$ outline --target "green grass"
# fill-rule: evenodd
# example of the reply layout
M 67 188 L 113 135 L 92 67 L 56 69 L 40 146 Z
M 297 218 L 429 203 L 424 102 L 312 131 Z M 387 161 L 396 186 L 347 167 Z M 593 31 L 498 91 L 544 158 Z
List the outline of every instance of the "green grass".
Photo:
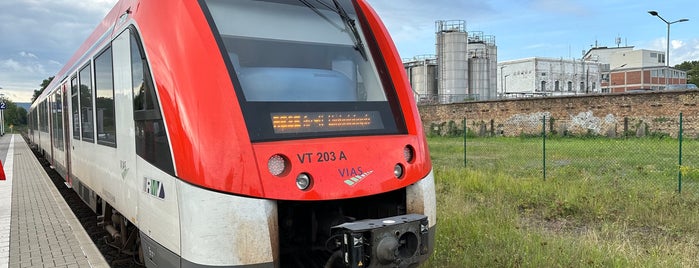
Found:
M 542 148 L 540 138 L 475 138 L 467 141 L 467 167 L 463 167 L 463 147 L 461 138 L 429 138 L 436 179 L 438 219 L 435 253 L 425 267 L 699 267 L 699 179 L 696 170 L 699 158 L 699 143 L 693 140 L 685 142 L 685 177 L 682 194 L 677 194 L 677 141 L 670 139 L 547 139 L 547 181 L 542 178 Z

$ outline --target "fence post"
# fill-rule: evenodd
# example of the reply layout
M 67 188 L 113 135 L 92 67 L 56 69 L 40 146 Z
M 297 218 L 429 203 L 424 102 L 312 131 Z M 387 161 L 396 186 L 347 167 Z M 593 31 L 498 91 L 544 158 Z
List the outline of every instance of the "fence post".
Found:
M 683 129 L 683 113 L 680 113 L 679 124 L 679 131 L 678 138 L 679 142 L 678 163 L 678 193 L 682 194 L 681 193 L 682 185 L 682 149 Z
M 467 152 L 466 148 L 467 136 L 467 131 L 466 118 L 464 118 L 463 121 L 463 142 L 464 160 L 464 167 L 468 166 L 467 165 Z
M 543 179 L 545 182 L 546 178 L 546 116 L 543 116 L 542 119 L 542 126 L 543 150 L 542 158 L 543 164 Z

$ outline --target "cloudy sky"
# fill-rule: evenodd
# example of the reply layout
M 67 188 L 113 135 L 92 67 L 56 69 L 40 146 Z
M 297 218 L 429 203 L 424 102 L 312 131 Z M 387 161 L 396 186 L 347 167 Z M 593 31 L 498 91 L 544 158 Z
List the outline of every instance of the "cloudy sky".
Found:
M 664 51 L 667 25 L 659 19 L 648 14 L 648 10 L 657 10 L 668 22 L 687 17 L 690 21 L 671 25 L 671 65 L 685 61 L 699 60 L 699 18 L 693 17 L 696 11 L 688 7 L 697 6 L 695 0 L 518 0 L 367 0 L 381 16 L 392 35 L 402 58 L 409 58 L 425 54 L 435 54 L 435 20 L 465 20 L 469 31 L 482 31 L 485 35 L 495 35 L 499 61 L 531 57 L 580 58 L 583 50 L 587 50 L 596 43 L 600 46 L 616 46 L 615 39 L 620 36 L 623 45 Z M 116 2 L 116 0 L 0 0 L 0 92 L 15 102 L 28 102 L 34 89 L 38 89 L 43 79 L 55 75 Z

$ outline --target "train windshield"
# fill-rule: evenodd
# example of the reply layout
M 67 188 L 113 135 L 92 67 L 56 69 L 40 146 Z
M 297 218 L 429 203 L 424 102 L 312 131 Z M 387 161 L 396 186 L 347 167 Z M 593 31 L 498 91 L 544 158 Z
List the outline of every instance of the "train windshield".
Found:
M 364 36 L 356 11 L 350 0 L 204 0 L 205 6 L 227 62 L 241 104 L 251 140 L 256 141 L 335 136 L 393 134 L 404 133 L 405 129 L 392 85 L 385 69 L 385 64 L 380 57 L 372 57 L 371 49 L 376 47 L 372 38 Z

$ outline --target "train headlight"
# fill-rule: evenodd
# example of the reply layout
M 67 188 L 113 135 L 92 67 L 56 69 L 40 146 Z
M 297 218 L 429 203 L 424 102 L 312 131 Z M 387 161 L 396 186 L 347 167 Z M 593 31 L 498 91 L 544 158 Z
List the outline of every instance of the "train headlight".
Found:
M 404 167 L 400 164 L 396 164 L 394 168 L 394 174 L 396 178 L 401 179 L 403 177 L 404 173 Z
M 406 162 L 411 163 L 413 162 L 415 154 L 415 151 L 413 147 L 409 145 L 406 145 L 403 151 Z
M 312 184 L 312 179 L 309 174 L 304 173 L 302 173 L 298 175 L 296 179 L 296 186 L 297 186 L 299 190 L 305 191 L 305 190 L 309 189 Z
M 288 171 L 290 165 L 288 164 L 290 163 L 288 159 L 284 156 L 279 154 L 276 154 L 269 158 L 268 163 L 268 169 L 271 174 L 275 176 L 281 176 L 285 175 Z

